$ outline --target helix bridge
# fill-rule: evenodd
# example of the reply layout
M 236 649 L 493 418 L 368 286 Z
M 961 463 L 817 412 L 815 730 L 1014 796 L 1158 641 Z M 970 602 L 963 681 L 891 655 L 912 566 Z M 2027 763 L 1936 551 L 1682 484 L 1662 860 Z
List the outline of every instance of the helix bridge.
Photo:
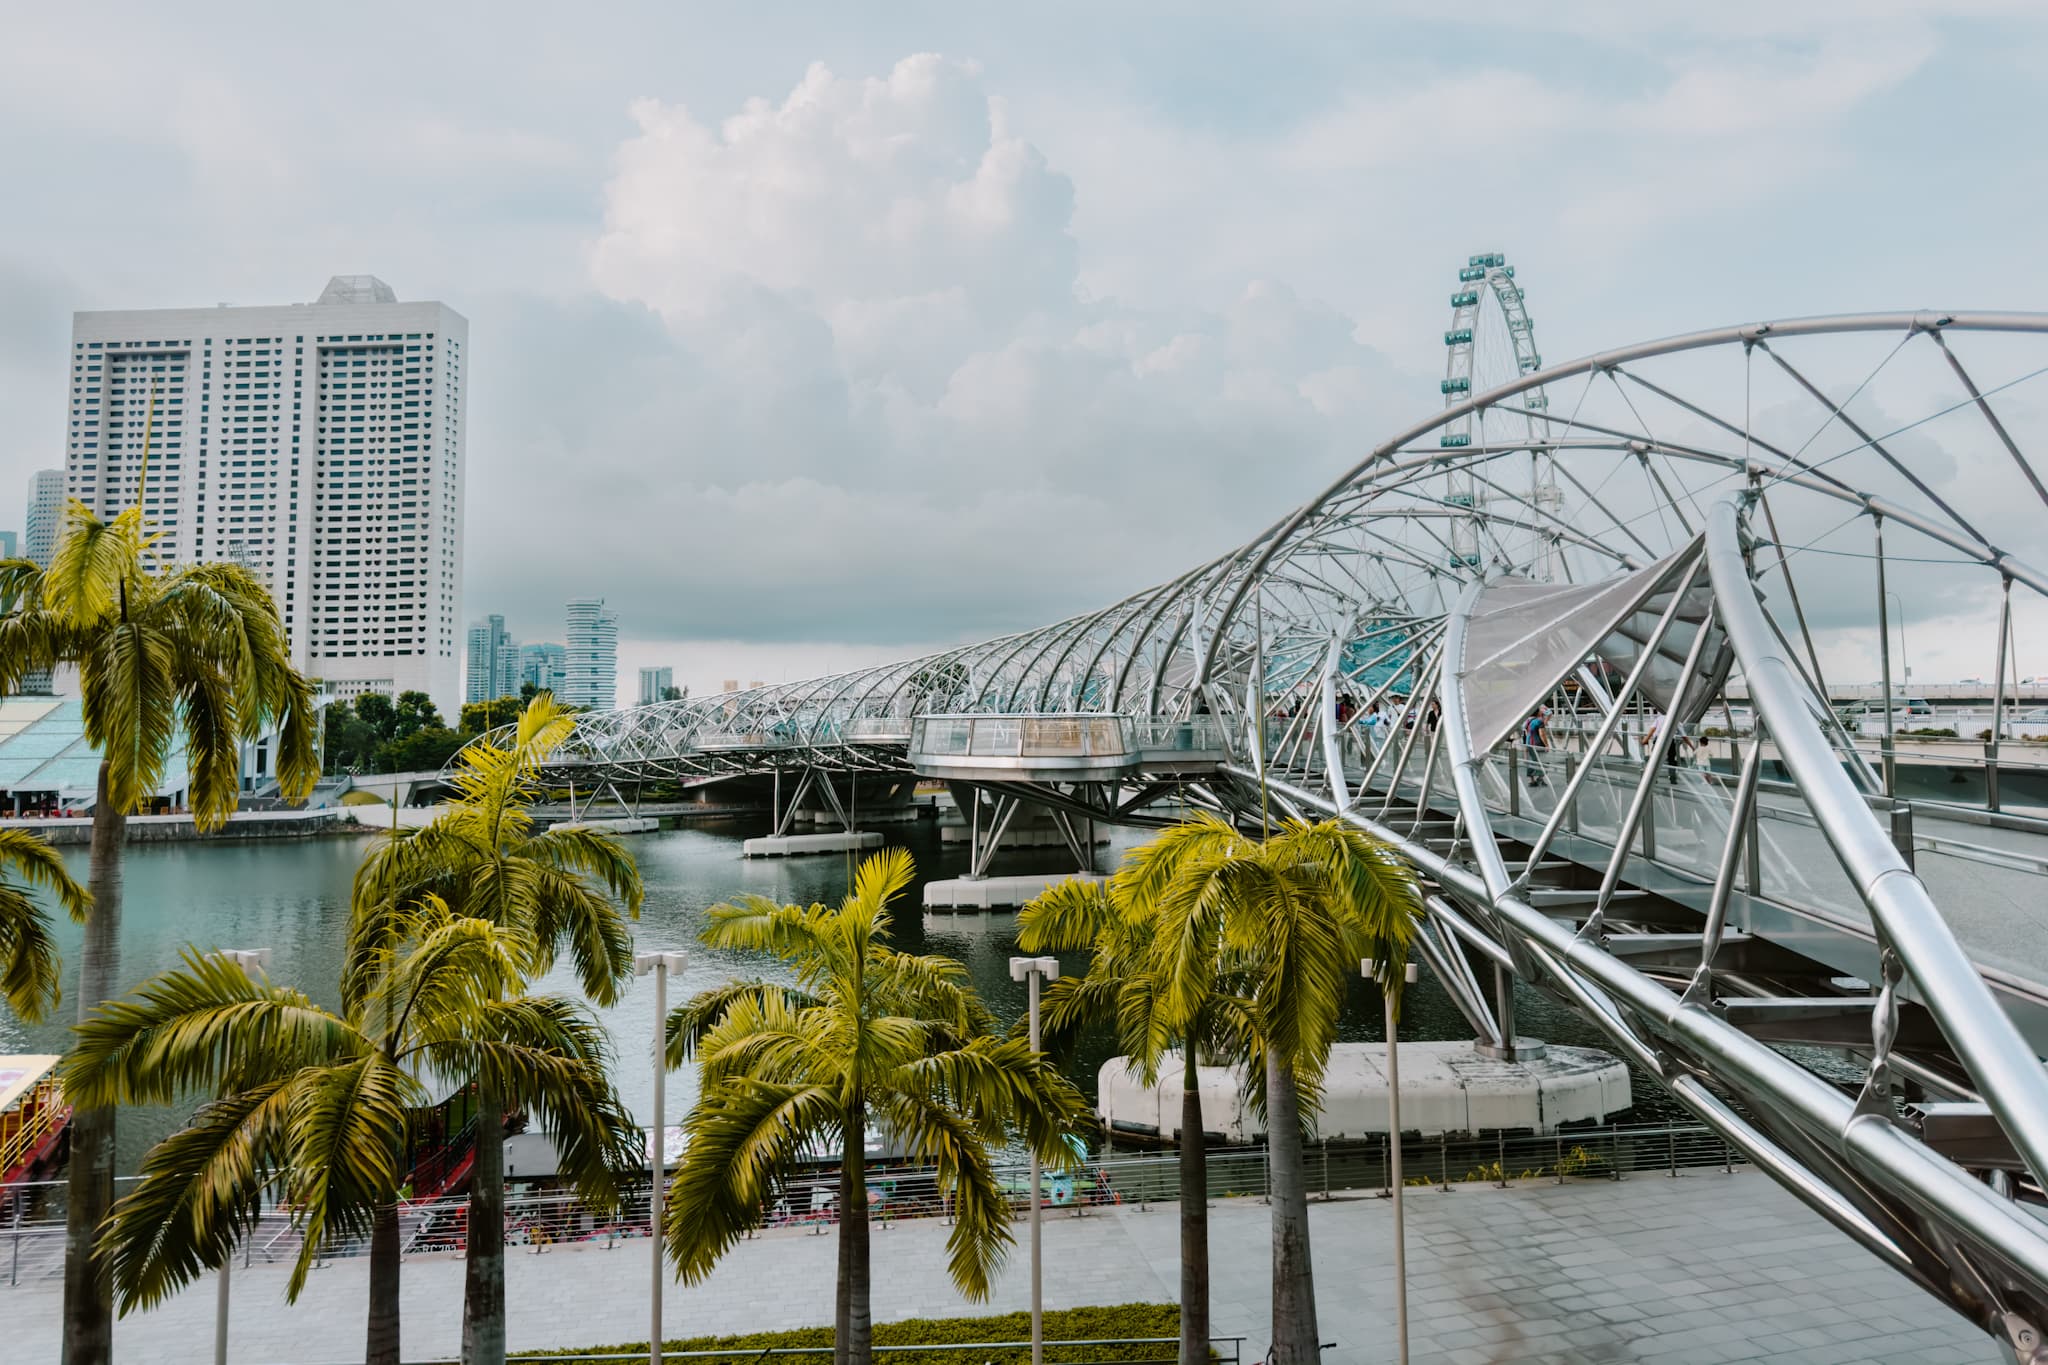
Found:
M 2017 664 L 2030 628 L 2048 623 L 2048 492 L 2030 454 L 2048 438 L 2048 314 L 1919 311 L 1786 319 L 1690 333 L 1545 365 L 1513 267 L 1486 254 L 1458 272 L 1440 408 L 1374 446 L 1300 506 L 1241 545 L 1102 608 L 1033 630 L 838 676 L 582 716 L 549 775 L 587 791 L 773 775 L 778 833 L 801 801 L 832 804 L 914 779 L 947 781 L 976 823 L 975 876 L 1017 809 L 1046 812 L 1063 827 L 1165 824 L 1199 808 L 1242 822 L 1339 817 L 1391 845 L 1422 877 L 1428 913 L 1418 951 L 1487 1050 L 1506 1059 L 1539 1046 L 1516 1033 L 1515 987 L 1535 988 L 1583 1014 L 1626 1059 L 1823 1218 L 1982 1327 L 2020 1361 L 2048 1361 L 2048 1070 L 2048 780 Z M 1924 654 L 1980 676 L 1969 703 L 1937 712 L 1897 679 L 1892 647 L 1911 617 Z M 1092 861 L 1092 834 L 1067 840 L 1083 867 Z

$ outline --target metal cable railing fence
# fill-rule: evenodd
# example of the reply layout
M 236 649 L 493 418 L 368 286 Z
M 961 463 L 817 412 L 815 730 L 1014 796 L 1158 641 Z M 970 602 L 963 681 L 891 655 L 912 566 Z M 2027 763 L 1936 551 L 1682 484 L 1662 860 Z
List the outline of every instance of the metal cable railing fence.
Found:
M 1711 1167 L 1729 1169 L 1743 1159 L 1703 1125 L 1641 1124 L 1583 1128 L 1553 1134 L 1509 1133 L 1404 1137 L 1401 1160 L 1408 1186 L 1614 1179 Z M 628 1187 L 618 1211 L 596 1212 L 569 1192 L 514 1190 L 505 1199 L 505 1242 L 537 1251 L 568 1245 L 610 1245 L 648 1235 L 649 1201 L 645 1183 Z M 1045 1172 L 1041 1188 L 1047 1210 L 1083 1217 L 1117 1206 L 1174 1202 L 1179 1198 L 1178 1154 L 1170 1151 L 1091 1159 L 1066 1172 Z M 66 1186 L 60 1181 L 12 1185 L 0 1194 L 0 1261 L 9 1285 L 62 1272 Z M 1391 1145 L 1381 1140 L 1309 1143 L 1304 1171 L 1313 1196 L 1325 1198 L 1387 1191 Z M 866 1178 L 870 1218 L 878 1222 L 951 1216 L 932 1167 L 871 1167 Z M 467 1200 L 456 1196 L 401 1204 L 401 1246 L 406 1254 L 459 1253 L 468 1245 Z M 789 1182 L 765 1212 L 764 1227 L 827 1232 L 839 1222 L 839 1176 L 831 1171 Z M 1270 1188 L 1270 1153 L 1262 1146 L 1209 1150 L 1205 1166 L 1210 1198 L 1264 1197 Z M 243 1266 L 291 1261 L 304 1244 L 292 1209 L 266 1209 L 240 1255 Z M 1029 1207 L 1028 1167 L 1019 1162 L 998 1164 L 997 1173 L 1017 1211 Z M 367 1255 L 367 1242 L 351 1238 L 321 1248 L 322 1261 Z

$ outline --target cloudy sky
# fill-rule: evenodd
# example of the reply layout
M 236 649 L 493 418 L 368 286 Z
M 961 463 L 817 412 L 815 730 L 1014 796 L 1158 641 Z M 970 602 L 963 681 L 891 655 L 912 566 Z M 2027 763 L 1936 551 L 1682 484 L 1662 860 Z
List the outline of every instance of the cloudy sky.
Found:
M 18 526 L 27 472 L 60 461 L 66 341 L 72 309 L 310 300 L 331 273 L 376 272 L 406 298 L 441 298 L 472 320 L 468 614 L 501 610 L 522 638 L 557 638 L 563 599 L 602 593 L 622 611 L 626 664 L 672 662 L 681 681 L 790 676 L 1035 624 L 1121 595 L 1245 538 L 1397 426 L 1435 406 L 1447 279 L 1470 251 L 1503 250 L 1518 264 L 1548 357 L 1749 318 L 1874 308 L 2040 307 L 2048 16 L 2037 4 L 1738 1 L 1685 9 L 1629 3 L 1180 5 L 382 4 L 15 7 L 0 27 L 0 526 Z

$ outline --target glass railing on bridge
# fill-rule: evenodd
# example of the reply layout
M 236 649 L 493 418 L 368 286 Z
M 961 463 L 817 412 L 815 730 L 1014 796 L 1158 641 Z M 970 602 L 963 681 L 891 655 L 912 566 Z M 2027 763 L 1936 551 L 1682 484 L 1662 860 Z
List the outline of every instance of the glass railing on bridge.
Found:
M 919 773 L 985 781 L 1063 781 L 1117 779 L 1149 772 L 1212 771 L 1227 758 L 1222 731 L 1213 716 L 1138 717 L 1101 713 L 925 715 L 912 721 L 908 757 Z

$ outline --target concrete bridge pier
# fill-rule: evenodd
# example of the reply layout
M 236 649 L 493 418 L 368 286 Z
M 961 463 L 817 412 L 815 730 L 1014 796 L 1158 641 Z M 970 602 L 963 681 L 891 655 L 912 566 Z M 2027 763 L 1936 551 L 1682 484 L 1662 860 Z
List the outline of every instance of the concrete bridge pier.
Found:
M 965 877 L 928 883 L 923 893 L 926 910 L 1013 910 L 1023 906 L 1052 886 L 1070 880 L 1102 881 L 1096 866 L 1096 847 L 1107 839 L 1099 836 L 1095 820 L 1057 807 L 1031 802 L 1021 794 L 998 785 L 985 789 L 972 783 L 953 781 L 947 784 L 965 819 L 966 841 L 969 846 L 969 871 Z M 988 872 L 998 850 L 1021 846 L 1063 847 L 1073 860 L 1076 869 L 991 877 Z M 1021 829 L 1049 837 L 1020 840 L 1015 837 Z
M 890 780 L 878 790 L 863 794 L 857 774 L 842 774 L 838 781 L 845 786 L 843 795 L 833 777 L 812 766 L 798 771 L 794 783 L 787 783 L 784 771 L 776 769 L 772 797 L 773 826 L 771 834 L 742 841 L 742 857 L 750 858 L 840 853 L 875 849 L 884 842 L 881 832 L 859 828 L 857 820 L 869 817 L 864 796 L 880 798 L 878 805 L 885 813 L 908 809 L 914 781 Z M 817 830 L 819 806 L 806 806 L 806 801 L 822 803 L 822 820 L 838 825 L 838 829 Z M 813 827 L 815 832 L 793 832 L 799 822 Z

